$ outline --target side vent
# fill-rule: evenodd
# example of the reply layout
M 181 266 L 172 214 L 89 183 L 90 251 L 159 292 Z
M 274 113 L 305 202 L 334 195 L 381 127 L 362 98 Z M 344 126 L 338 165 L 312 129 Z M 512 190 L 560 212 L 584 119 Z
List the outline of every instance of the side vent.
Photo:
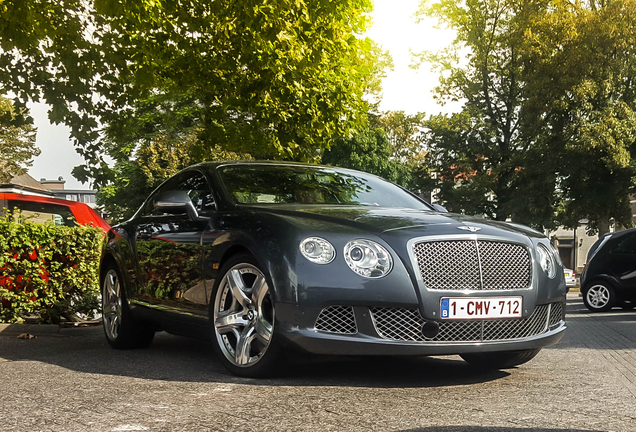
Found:
M 315 328 L 317 331 L 341 334 L 356 334 L 358 331 L 354 313 L 352 306 L 329 306 L 321 311 L 315 323 Z

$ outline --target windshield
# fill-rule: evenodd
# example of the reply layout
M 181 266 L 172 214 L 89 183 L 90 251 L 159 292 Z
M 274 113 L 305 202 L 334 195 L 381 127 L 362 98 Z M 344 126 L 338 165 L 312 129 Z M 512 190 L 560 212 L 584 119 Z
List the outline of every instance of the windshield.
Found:
M 382 207 L 397 207 L 424 210 L 432 210 L 429 206 L 395 185 L 374 176 L 359 172 L 346 172 L 334 168 L 286 165 L 237 165 L 225 166 L 220 169 L 222 180 L 229 195 L 239 204 L 322 204 L 345 205 L 362 205 Z

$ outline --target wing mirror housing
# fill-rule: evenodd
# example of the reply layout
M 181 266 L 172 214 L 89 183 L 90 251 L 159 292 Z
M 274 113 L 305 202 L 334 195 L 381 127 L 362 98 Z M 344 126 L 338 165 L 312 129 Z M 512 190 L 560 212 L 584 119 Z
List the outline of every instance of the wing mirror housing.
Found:
M 190 219 L 194 220 L 198 218 L 198 213 L 188 194 L 184 191 L 173 190 L 175 191 L 167 191 L 158 195 L 155 199 L 153 204 L 155 209 L 168 214 L 187 214 Z

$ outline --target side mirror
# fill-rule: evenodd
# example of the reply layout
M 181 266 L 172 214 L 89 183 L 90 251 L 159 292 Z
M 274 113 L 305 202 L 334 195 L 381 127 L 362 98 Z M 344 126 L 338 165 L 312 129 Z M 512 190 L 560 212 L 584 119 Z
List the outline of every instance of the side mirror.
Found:
M 159 194 L 154 200 L 154 208 L 164 213 L 173 214 L 187 214 L 189 218 L 193 220 L 198 218 L 198 213 L 188 194 L 184 191 L 174 190 L 176 191 L 167 191 Z
M 446 208 L 438 204 L 431 204 L 436 211 L 444 213 L 446 213 L 449 211 Z

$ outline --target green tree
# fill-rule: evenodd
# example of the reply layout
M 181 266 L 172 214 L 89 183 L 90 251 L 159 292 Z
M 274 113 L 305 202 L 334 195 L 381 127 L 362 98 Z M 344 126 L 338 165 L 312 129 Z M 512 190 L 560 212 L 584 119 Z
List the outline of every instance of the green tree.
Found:
M 207 1 L 199 0 L 32 0 L 5 0 L 0 7 L 0 86 L 18 95 L 21 101 L 42 99 L 53 106 L 50 116 L 53 121 L 66 123 L 88 163 L 73 172 L 81 181 L 93 177 L 98 185 L 113 177 L 101 159 L 108 143 L 110 152 L 134 155 L 128 139 L 120 140 L 115 131 L 125 134 L 137 128 L 144 113 L 153 112 L 155 116 L 173 116 L 171 103 L 186 107 L 197 132 L 197 142 L 210 148 L 217 146 L 234 151 L 272 154 L 282 158 L 314 160 L 322 149 L 329 147 L 335 136 L 347 136 L 364 122 L 366 106 L 362 96 L 378 86 L 382 62 L 378 62 L 380 52 L 369 39 L 362 38 L 371 6 L 371 0 L 328 1 L 282 0 Z M 109 138 L 100 133 L 100 125 L 113 126 Z
M 366 128 L 350 138 L 338 138 L 334 146 L 323 154 L 322 163 L 329 165 L 355 169 L 371 173 L 409 188 L 412 184 L 411 172 L 400 161 L 393 157 L 393 149 L 384 130 L 380 128 Z
M 14 106 L 10 100 L 4 97 L 0 96 L 0 183 L 7 183 L 15 176 L 25 173 L 25 167 L 32 166 L 32 159 L 40 154 L 40 150 L 35 145 L 36 135 L 37 131 L 34 127 L 26 109 L 20 109 Z
M 574 228 L 582 218 L 590 219 L 590 231 L 608 232 L 611 218 L 625 225 L 631 224 L 628 195 L 632 191 L 635 165 L 632 158 L 636 126 L 634 108 L 636 29 L 636 5 L 635 1 L 571 2 L 562 0 L 506 1 L 474 0 L 459 4 L 449 1 L 423 5 L 420 14 L 434 17 L 457 30 L 457 37 L 451 48 L 438 55 L 423 54 L 420 59 L 434 62 L 443 73 L 438 90 L 439 99 L 465 100 L 463 111 L 455 115 L 433 117 L 427 121 L 431 163 L 438 170 L 439 196 L 452 210 L 481 214 L 501 220 L 508 218 L 537 227 L 552 228 L 559 224 Z M 459 62 L 460 53 L 465 55 L 465 62 Z
M 589 219 L 591 232 L 608 233 L 611 219 L 625 226 L 631 226 L 629 194 L 633 192 L 636 164 L 634 159 L 636 134 L 636 23 L 636 2 L 632 0 L 618 1 L 591 1 L 578 2 L 552 1 L 550 7 L 534 15 L 533 24 L 525 33 L 527 44 L 524 54 L 526 91 L 527 97 L 526 126 L 536 138 L 536 146 L 557 162 L 558 166 L 547 166 L 558 173 L 557 186 L 563 199 L 558 218 L 567 226 L 576 227 L 580 219 Z
M 528 211 L 519 211 L 517 196 L 518 175 L 531 143 L 521 133 L 521 108 L 524 98 L 523 93 L 521 47 L 523 43 L 523 34 L 519 32 L 519 13 L 525 2 L 510 0 L 472 0 L 459 3 L 453 0 L 443 0 L 436 3 L 423 2 L 418 15 L 437 18 L 442 24 L 457 30 L 456 40 L 448 49 L 436 54 L 422 53 L 418 58 L 423 62 L 431 62 L 441 73 L 440 84 L 436 90 L 439 100 L 465 100 L 462 112 L 448 116 L 434 116 L 427 121 L 426 140 L 429 152 L 429 162 L 438 175 L 439 198 L 450 210 L 483 215 L 502 221 L 513 216 L 527 223 Z
M 425 148 L 425 113 L 407 114 L 403 111 L 387 111 L 380 114 L 370 114 L 370 127 L 384 130 L 391 145 L 391 157 L 396 161 L 401 163 L 399 180 L 401 184 L 416 193 L 429 196 L 434 186 L 428 164 L 427 152 Z

